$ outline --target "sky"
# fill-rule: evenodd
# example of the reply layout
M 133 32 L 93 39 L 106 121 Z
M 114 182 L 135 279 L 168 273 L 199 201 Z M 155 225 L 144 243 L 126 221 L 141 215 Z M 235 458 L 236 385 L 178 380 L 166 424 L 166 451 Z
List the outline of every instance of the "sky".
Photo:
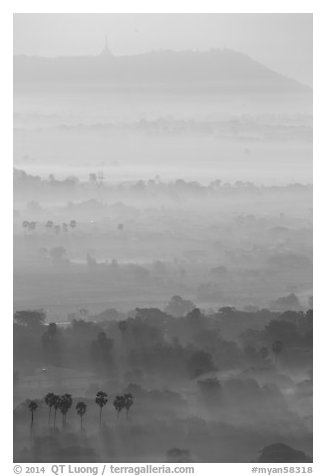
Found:
M 239 14 L 198 13 L 188 14 L 151 14 L 133 14 L 129 13 L 113 14 L 104 13 L 92 14 L 41 13 L 35 14 L 14 14 L 14 54 L 49 56 L 97 55 L 103 48 L 106 34 L 110 49 L 114 55 L 136 54 L 158 50 L 208 50 L 212 48 L 228 48 L 245 53 L 266 66 L 282 74 L 312 86 L 312 69 L 313 15 L 305 13 Z

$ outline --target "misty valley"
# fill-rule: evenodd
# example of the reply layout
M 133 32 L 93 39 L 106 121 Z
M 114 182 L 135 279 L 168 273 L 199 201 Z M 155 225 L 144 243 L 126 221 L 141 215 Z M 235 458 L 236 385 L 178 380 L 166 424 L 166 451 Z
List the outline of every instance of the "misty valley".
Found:
M 258 452 L 265 447 L 282 443 L 294 461 L 308 461 L 312 451 L 312 334 L 311 187 L 302 185 L 262 187 L 248 183 L 224 184 L 217 180 L 206 186 L 181 180 L 165 184 L 157 179 L 124 184 L 106 184 L 102 176 L 95 173 L 85 182 L 74 179 L 43 179 L 15 170 L 14 286 L 15 461 L 183 461 L 220 462 L 253 461 L 259 458 L 274 458 Z M 59 408 L 55 423 L 43 398 L 49 393 L 71 395 L 72 401 L 66 415 Z M 120 411 L 114 407 L 115 398 L 130 394 L 133 399 L 128 420 L 125 408 Z M 100 426 L 95 394 L 104 391 L 108 399 Z M 82 429 L 75 407 L 80 401 L 86 405 Z M 33 426 L 26 396 L 37 404 Z M 299 447 L 304 456 L 291 456 Z
M 120 57 L 107 56 L 51 59 L 17 56 L 14 62 L 14 208 L 13 212 L 14 276 L 14 462 L 121 462 L 220 463 L 224 462 L 307 463 L 312 461 L 313 314 L 312 259 L 312 127 L 311 90 L 260 65 L 244 55 L 223 49 L 204 53 L 170 52 Z

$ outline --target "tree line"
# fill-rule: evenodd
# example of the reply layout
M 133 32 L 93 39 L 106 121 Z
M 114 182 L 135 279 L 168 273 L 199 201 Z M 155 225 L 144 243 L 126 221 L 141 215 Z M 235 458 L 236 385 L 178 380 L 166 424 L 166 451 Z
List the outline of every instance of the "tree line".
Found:
M 73 402 L 71 394 L 58 395 L 51 392 L 45 395 L 44 400 L 49 409 L 48 420 L 49 425 L 51 424 L 51 420 L 53 420 L 53 426 L 56 427 L 57 416 L 57 412 L 60 411 L 62 415 L 62 426 L 65 427 L 67 422 L 67 415 L 72 406 Z M 112 403 L 117 413 L 117 419 L 122 410 L 126 410 L 126 417 L 128 420 L 130 409 L 134 402 L 132 393 L 126 393 L 121 395 L 116 395 Z M 102 421 L 102 411 L 109 401 L 107 393 L 103 391 L 98 391 L 95 398 L 95 402 L 99 409 L 99 424 L 101 427 Z M 80 429 L 83 430 L 83 418 L 87 410 L 87 404 L 83 401 L 78 401 L 75 406 L 75 410 L 80 418 Z M 40 404 L 35 400 L 28 400 L 27 405 L 31 415 L 31 427 L 33 427 L 35 414 Z

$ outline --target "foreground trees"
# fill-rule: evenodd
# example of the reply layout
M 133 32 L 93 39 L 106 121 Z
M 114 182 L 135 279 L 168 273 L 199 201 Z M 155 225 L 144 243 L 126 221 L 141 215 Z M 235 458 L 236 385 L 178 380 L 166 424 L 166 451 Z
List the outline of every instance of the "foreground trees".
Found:
M 62 419 L 63 426 L 65 427 L 67 414 L 72 405 L 72 398 L 71 394 L 65 394 L 61 396 L 57 395 L 53 393 L 48 393 L 44 398 L 45 403 L 49 408 L 49 415 L 48 420 L 50 424 L 51 418 L 52 408 L 54 408 L 54 427 L 56 423 L 56 414 L 58 409 L 60 410 L 63 418 Z
M 62 414 L 62 421 L 64 427 L 66 424 L 66 422 L 67 414 L 72 405 L 72 398 L 70 394 L 65 394 L 60 397 L 59 398 L 59 408 Z
M 117 396 L 116 396 L 114 401 L 113 404 L 117 412 L 117 418 L 118 418 L 121 411 L 124 407 L 124 397 L 119 395 Z
M 131 393 L 129 393 L 124 395 L 124 405 L 126 409 L 127 419 L 129 418 L 129 411 L 131 407 L 133 404 L 133 397 Z
M 102 411 L 103 407 L 107 404 L 108 400 L 108 397 L 106 393 L 102 391 L 99 391 L 96 396 L 95 403 L 100 406 L 99 423 L 101 426 L 102 416 Z
M 81 401 L 77 403 L 76 408 L 77 414 L 79 415 L 80 419 L 80 426 L 81 432 L 83 429 L 83 417 L 86 412 L 87 408 L 87 405 L 83 402 Z
M 117 419 L 122 409 L 123 411 L 124 407 L 126 410 L 126 415 L 128 420 L 129 415 L 129 411 L 131 407 L 133 404 L 133 397 L 131 393 L 126 393 L 128 394 L 121 395 L 117 395 L 114 400 L 113 404 L 117 412 Z
M 62 427 L 65 428 L 67 421 L 67 414 L 73 403 L 73 399 L 71 394 L 66 393 L 62 396 L 50 392 L 45 395 L 44 400 L 49 409 L 48 416 L 48 422 L 50 425 L 52 413 L 52 409 L 54 409 L 53 418 L 53 426 L 56 427 L 56 419 L 57 411 L 60 410 L 62 417 Z M 124 393 L 126 394 L 116 396 L 113 402 L 113 406 L 117 412 L 117 417 L 122 410 L 125 408 L 127 420 L 128 418 L 130 409 L 134 402 L 132 393 Z M 103 391 L 98 391 L 96 395 L 95 402 L 98 405 L 100 410 L 99 415 L 99 423 L 101 426 L 102 420 L 102 411 L 104 406 L 108 403 L 109 399 L 107 393 Z M 83 430 L 83 417 L 87 410 L 87 406 L 84 401 L 77 402 L 75 407 L 77 414 L 80 418 L 80 429 Z M 27 404 L 28 408 L 31 413 L 31 427 L 34 422 L 34 413 L 38 407 L 38 403 L 34 400 L 27 400 Z
M 58 395 L 54 395 L 54 401 L 53 405 L 54 409 L 54 428 L 56 424 L 56 417 L 57 411 L 60 407 L 60 396 Z
M 34 420 L 34 413 L 38 407 L 38 403 L 37 405 L 36 401 L 30 401 L 28 405 L 28 407 L 31 413 L 31 427 L 33 426 Z
M 55 397 L 56 397 L 54 393 L 48 393 L 45 397 L 44 399 L 46 404 L 49 408 L 49 412 L 48 421 L 50 424 L 52 408 L 54 405 L 55 401 Z

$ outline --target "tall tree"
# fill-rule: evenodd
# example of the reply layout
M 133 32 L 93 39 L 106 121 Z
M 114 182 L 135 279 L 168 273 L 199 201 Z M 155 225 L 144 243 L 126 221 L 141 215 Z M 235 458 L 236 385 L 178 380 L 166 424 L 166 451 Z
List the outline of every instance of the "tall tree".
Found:
M 31 413 L 31 427 L 33 426 L 34 420 L 34 413 L 38 407 L 38 405 L 35 400 L 34 402 L 33 400 L 31 401 L 29 401 L 28 407 Z
M 129 417 L 129 411 L 131 407 L 133 404 L 133 395 L 130 393 L 126 393 L 128 394 L 124 394 L 123 399 L 124 397 L 124 407 L 126 408 L 126 412 L 127 420 Z
M 52 408 L 54 405 L 55 401 L 55 397 L 54 393 L 48 393 L 45 397 L 44 399 L 46 404 L 49 408 L 49 412 L 48 421 L 50 424 Z
M 108 397 L 106 393 L 102 391 L 99 391 L 96 396 L 95 403 L 100 406 L 99 422 L 101 426 L 102 416 L 102 411 L 103 407 L 107 404 L 108 400 Z
M 117 395 L 114 400 L 113 405 L 115 408 L 117 412 L 117 419 L 121 411 L 125 406 L 125 401 L 124 396 L 118 395 Z
M 56 417 L 57 411 L 60 407 L 61 400 L 59 395 L 54 395 L 53 399 L 54 415 L 54 427 L 55 429 L 56 421 Z
M 62 421 L 64 427 L 66 424 L 66 420 L 67 414 L 72 405 L 72 398 L 70 394 L 65 394 L 60 397 L 59 408 L 62 414 L 63 419 Z
M 87 405 L 82 401 L 81 401 L 76 404 L 77 415 L 78 414 L 80 418 L 80 426 L 81 432 L 83 429 L 83 417 L 86 412 L 87 408 Z

